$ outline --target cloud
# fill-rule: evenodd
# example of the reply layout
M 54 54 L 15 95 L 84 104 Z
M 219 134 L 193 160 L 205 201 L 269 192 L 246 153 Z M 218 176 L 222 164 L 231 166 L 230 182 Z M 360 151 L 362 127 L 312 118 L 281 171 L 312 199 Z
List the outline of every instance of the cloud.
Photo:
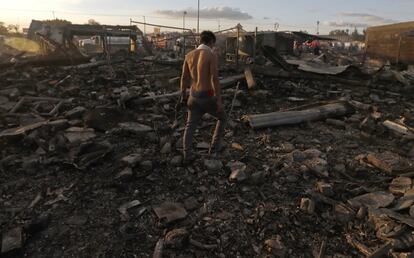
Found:
M 223 7 L 213 7 L 200 9 L 200 17 L 208 19 L 216 19 L 218 18 L 232 20 L 248 20 L 254 18 L 246 12 L 244 12 L 237 8 L 233 8 L 225 6 Z M 197 10 L 193 8 L 187 8 L 189 9 L 177 10 L 158 10 L 154 13 L 168 17 L 173 17 L 175 18 L 182 17 L 184 12 L 187 11 L 187 17 L 191 17 L 193 18 L 197 17 Z
M 263 16 L 263 20 L 269 20 L 270 18 L 265 16 L 264 18 Z
M 341 16 L 357 18 L 362 20 L 368 23 L 373 25 L 382 24 L 393 23 L 398 22 L 395 20 L 386 18 L 375 15 L 370 14 L 366 13 L 354 13 L 344 12 L 339 14 L 341 15 Z
M 326 26 L 333 27 L 338 27 L 355 28 L 364 28 L 369 27 L 369 24 L 365 23 L 357 23 L 342 21 L 337 22 L 333 21 L 326 21 L 322 23 Z

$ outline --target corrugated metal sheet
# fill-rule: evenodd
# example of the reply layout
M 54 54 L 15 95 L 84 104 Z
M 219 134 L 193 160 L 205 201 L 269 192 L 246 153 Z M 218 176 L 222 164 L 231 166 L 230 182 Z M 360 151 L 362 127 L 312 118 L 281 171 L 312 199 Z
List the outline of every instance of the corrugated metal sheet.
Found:
M 410 36 L 414 30 L 414 22 L 407 22 L 403 23 L 400 23 L 382 26 L 372 27 L 368 28 L 366 32 L 366 40 L 367 54 L 369 57 L 376 58 L 393 62 L 400 62 L 410 64 L 414 64 L 414 37 Z

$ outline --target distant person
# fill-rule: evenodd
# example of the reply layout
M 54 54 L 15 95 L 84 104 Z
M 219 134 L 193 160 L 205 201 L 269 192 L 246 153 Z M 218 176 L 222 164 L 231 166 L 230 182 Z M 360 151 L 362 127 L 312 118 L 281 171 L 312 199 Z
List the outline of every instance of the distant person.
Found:
M 321 51 L 319 43 L 317 40 L 313 40 L 310 45 L 314 55 L 315 55 L 319 56 Z
M 217 57 L 212 50 L 215 45 L 216 39 L 215 35 L 210 31 L 203 31 L 200 36 L 201 45 L 197 48 L 186 55 L 182 70 L 181 85 L 181 103 L 187 102 L 188 110 L 188 114 L 183 139 L 183 146 L 184 164 L 188 164 L 194 161 L 195 157 L 192 146 L 194 133 L 202 117 L 205 113 L 209 113 L 218 119 L 210 146 L 209 154 L 217 154 L 222 148 L 221 142 L 225 127 L 226 117 L 223 107 L 221 93 L 221 88 L 218 77 L 218 64 Z M 190 93 L 187 101 L 187 88 L 190 87 Z

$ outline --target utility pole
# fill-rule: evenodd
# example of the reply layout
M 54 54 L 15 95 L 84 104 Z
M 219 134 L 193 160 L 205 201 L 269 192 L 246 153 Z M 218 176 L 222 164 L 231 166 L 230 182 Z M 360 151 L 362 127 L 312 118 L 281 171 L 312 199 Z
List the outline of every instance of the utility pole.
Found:
M 242 27 L 239 22 L 239 24 L 237 24 L 237 32 L 236 49 L 236 54 L 235 52 L 236 56 L 236 69 L 240 68 L 239 67 L 239 57 L 240 41 L 241 31 Z
M 186 51 L 186 42 L 185 27 L 185 17 L 187 13 L 185 10 L 183 13 L 183 57 L 185 57 Z
M 199 26 L 200 12 L 200 0 L 198 0 L 198 5 L 197 20 L 197 34 L 199 34 Z
M 56 19 L 55 14 L 56 13 L 52 10 L 53 19 Z
M 143 16 L 144 24 L 144 34 L 146 37 L 146 18 L 147 17 Z
M 317 21 L 317 35 L 319 35 L 319 29 L 320 21 Z
M 219 18 L 218 20 L 218 31 L 222 30 L 221 29 L 221 23 Z

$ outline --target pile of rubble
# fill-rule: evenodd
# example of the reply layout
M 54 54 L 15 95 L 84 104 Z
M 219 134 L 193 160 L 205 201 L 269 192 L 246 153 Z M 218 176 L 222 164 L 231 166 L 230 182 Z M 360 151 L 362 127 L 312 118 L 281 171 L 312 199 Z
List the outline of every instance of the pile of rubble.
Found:
M 253 74 L 246 69 L 247 83 L 243 75 L 232 69 L 222 68 L 223 97 L 230 119 L 225 136 L 226 149 L 217 160 L 207 155 L 213 118 L 206 115 L 196 135 L 196 148 L 200 158 L 192 165 L 183 168 L 181 153 L 185 111 L 175 112 L 180 71 L 179 66 L 165 66 L 124 57 L 121 61 L 103 61 L 68 67 L 9 68 L 0 74 L 0 144 L 2 150 L 0 160 L 0 226 L 2 255 L 23 255 L 33 257 L 91 256 L 144 257 L 297 257 L 302 256 L 331 257 L 403 255 L 413 250 L 414 204 L 412 178 L 414 174 L 414 115 L 413 95 L 406 92 L 413 80 L 404 81 L 374 76 L 368 85 L 365 77 L 355 84 L 359 78 L 353 73 L 322 77 L 296 71 L 287 72 L 273 66 L 253 67 Z

